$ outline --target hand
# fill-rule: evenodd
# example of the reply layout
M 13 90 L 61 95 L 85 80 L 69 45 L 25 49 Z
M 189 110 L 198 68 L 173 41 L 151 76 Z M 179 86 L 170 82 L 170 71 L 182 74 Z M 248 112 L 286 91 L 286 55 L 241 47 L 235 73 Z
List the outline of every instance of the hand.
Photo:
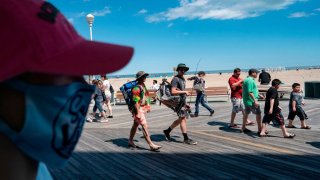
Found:
M 302 105 L 305 105 L 305 102 L 302 102 Z
M 141 113 L 139 113 L 135 116 L 139 119 L 141 119 Z
M 184 91 L 187 93 L 184 93 L 188 96 L 191 94 L 187 91 Z
M 294 111 L 292 112 L 296 112 L 296 108 L 291 109 Z
M 259 103 L 256 101 L 255 100 L 254 105 L 256 108 L 259 107 Z
M 268 113 L 270 116 L 272 114 L 273 110 L 274 109 L 270 109 Z

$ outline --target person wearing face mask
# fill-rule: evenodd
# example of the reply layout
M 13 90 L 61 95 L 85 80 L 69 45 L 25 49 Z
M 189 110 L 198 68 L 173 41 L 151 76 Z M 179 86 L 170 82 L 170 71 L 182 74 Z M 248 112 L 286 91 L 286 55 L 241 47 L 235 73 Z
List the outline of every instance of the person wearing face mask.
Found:
M 92 85 L 87 84 L 82 76 L 116 71 L 125 66 L 130 60 L 133 54 L 133 49 L 129 47 L 89 41 L 78 35 L 74 29 L 61 13 L 51 3 L 40 0 L 28 0 L 24 1 L 14 0 L 3 1 L 0 7 L 0 21 L 6 24 L 11 24 L 0 29 L 0 41 L 6 45 L 0 48 L 0 160 L 0 179 L 52 179 L 47 167 L 57 168 L 66 165 L 67 161 L 71 156 L 81 134 L 91 97 L 95 89 Z

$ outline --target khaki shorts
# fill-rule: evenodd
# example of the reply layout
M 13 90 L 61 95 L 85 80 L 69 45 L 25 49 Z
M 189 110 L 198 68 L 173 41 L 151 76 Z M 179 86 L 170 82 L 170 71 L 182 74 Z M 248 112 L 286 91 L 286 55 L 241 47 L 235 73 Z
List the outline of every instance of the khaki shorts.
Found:
M 253 114 L 260 115 L 261 113 L 260 104 L 257 108 L 253 103 L 252 106 L 249 106 L 245 105 L 245 112 L 246 114 L 250 114 L 251 111 Z
M 232 105 L 232 112 L 234 113 L 238 113 L 239 111 L 243 111 L 244 109 L 244 107 L 243 100 L 239 98 L 233 98 L 231 99 Z

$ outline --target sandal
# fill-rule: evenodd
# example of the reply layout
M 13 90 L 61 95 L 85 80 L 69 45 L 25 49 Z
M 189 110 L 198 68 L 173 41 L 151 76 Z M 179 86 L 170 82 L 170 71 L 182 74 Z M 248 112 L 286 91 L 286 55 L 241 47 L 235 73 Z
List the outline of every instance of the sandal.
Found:
M 240 127 L 236 124 L 232 124 L 234 125 L 230 125 L 227 127 L 232 128 L 238 128 Z
M 301 129 L 311 129 L 311 126 L 303 126 L 305 127 L 301 127 Z
M 160 152 L 159 149 L 161 149 L 161 146 L 158 146 L 154 147 L 150 147 L 150 151 L 156 152 Z
M 295 134 L 291 133 L 293 134 L 289 133 L 289 136 L 284 136 L 284 138 L 291 138 L 295 137 Z
M 255 122 L 251 121 L 248 123 L 245 124 L 248 125 L 253 125 L 251 126 L 255 125 Z
M 269 137 L 269 135 L 268 134 L 264 134 L 264 135 L 259 134 L 258 136 L 261 137 Z
M 141 147 L 134 145 L 136 144 L 128 144 L 128 148 L 139 148 Z
M 243 133 L 251 133 L 252 131 L 246 128 L 242 130 L 241 128 L 240 132 Z
M 286 128 L 297 128 L 293 125 L 291 126 L 286 126 Z

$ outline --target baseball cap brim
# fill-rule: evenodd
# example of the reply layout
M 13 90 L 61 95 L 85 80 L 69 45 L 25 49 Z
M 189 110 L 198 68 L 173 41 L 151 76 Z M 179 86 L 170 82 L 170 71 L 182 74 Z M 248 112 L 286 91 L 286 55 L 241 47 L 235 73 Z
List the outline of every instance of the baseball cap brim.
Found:
M 45 64 L 40 63 L 31 68 L 32 72 L 37 72 L 57 74 L 68 75 L 89 75 L 109 73 L 116 71 L 121 69 L 129 63 L 133 55 L 134 50 L 130 47 L 98 42 L 83 40 L 75 45 L 75 46 L 47 60 Z

